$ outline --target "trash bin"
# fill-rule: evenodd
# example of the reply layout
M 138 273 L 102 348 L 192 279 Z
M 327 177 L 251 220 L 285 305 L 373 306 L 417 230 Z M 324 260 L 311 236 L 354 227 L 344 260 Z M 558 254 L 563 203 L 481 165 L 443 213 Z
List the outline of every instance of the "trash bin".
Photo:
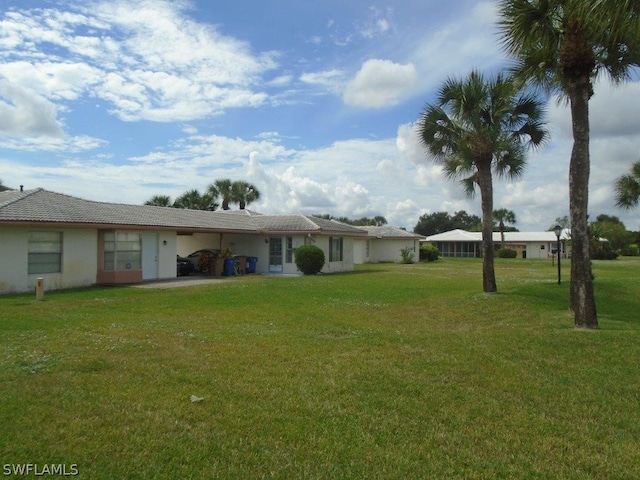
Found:
M 234 275 L 235 265 L 235 259 L 233 258 L 226 258 L 224 261 L 224 266 L 223 275 L 226 276 L 232 276 Z
M 256 273 L 256 267 L 258 259 L 257 257 L 250 256 L 248 257 L 247 258 L 247 267 L 246 269 L 247 273 Z

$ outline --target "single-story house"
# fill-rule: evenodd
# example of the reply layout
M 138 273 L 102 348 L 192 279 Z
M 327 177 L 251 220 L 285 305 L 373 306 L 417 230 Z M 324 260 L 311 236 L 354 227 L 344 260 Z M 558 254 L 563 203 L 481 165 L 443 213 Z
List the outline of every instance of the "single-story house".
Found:
M 400 262 L 402 259 L 401 250 L 408 248 L 414 255 L 415 262 L 419 260 L 419 253 L 420 241 L 426 238 L 416 233 L 412 233 L 400 228 L 384 225 L 386 226 L 365 226 L 357 227 L 367 232 L 367 237 L 356 239 L 354 245 L 354 260 L 355 264 L 386 262 Z
M 131 205 L 90 201 L 38 188 L 31 190 L 13 190 L 0 192 L 0 294 L 33 291 L 39 277 L 43 277 L 46 290 L 80 287 L 96 284 L 121 284 L 176 277 L 176 255 L 186 255 L 201 248 L 230 249 L 236 255 L 257 257 L 256 273 L 297 273 L 292 252 L 301 245 L 313 243 L 325 251 L 326 261 L 323 272 L 352 271 L 354 264 L 354 240 L 368 236 L 364 230 L 338 222 L 304 215 L 264 215 L 246 210 L 238 211 L 203 211 L 141 205 Z
M 543 232 L 504 232 L 505 240 L 505 247 L 516 251 L 518 258 L 553 258 L 557 253 L 557 238 L 553 230 Z M 442 257 L 482 257 L 482 232 L 470 232 L 457 229 L 425 237 L 424 241 L 435 245 L 440 251 Z M 566 257 L 571 251 L 566 241 L 570 239 L 570 230 L 564 229 L 560 238 L 560 251 L 562 256 Z M 500 232 L 493 232 L 493 241 L 496 249 L 501 247 L 502 241 Z

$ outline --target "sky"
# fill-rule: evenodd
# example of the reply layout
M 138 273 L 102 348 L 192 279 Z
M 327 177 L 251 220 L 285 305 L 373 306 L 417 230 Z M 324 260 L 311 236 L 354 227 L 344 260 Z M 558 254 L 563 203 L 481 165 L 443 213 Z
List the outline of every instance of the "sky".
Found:
M 267 214 L 327 214 L 352 218 L 384 216 L 389 224 L 413 230 L 421 215 L 444 211 L 480 214 L 480 196 L 469 199 L 457 183 L 443 179 L 440 168 L 426 155 L 416 133 L 416 121 L 447 78 L 464 79 L 473 68 L 491 76 L 510 64 L 499 43 L 496 1 L 462 0 L 343 1 L 257 0 L 213 2 L 209 0 L 98 0 L 58 1 L 0 0 L 0 178 L 5 186 L 44 189 L 92 200 L 140 205 L 155 195 L 178 196 L 191 188 L 204 192 L 213 181 L 225 178 L 253 182 L 262 196 L 247 208 Z M 637 77 L 621 86 L 599 79 L 591 103 L 591 152 L 590 219 L 602 213 L 618 216 L 630 230 L 640 230 L 640 209 L 625 211 L 614 206 L 614 182 L 640 157 L 640 83 Z M 495 180 L 493 206 L 514 211 L 520 231 L 545 231 L 568 212 L 568 171 L 572 140 L 568 106 L 551 97 L 546 108 L 550 140 L 544 148 L 528 153 L 528 167 L 519 180 Z

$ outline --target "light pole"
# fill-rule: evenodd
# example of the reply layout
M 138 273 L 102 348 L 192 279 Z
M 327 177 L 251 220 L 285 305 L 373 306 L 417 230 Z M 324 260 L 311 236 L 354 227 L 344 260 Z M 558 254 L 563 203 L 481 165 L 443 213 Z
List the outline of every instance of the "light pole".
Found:
M 562 232 L 562 228 L 559 224 L 554 227 L 554 232 L 557 238 L 557 251 L 558 259 L 557 257 L 558 275 L 558 285 L 562 284 L 561 283 L 561 269 L 560 250 L 561 246 L 560 241 L 560 237 Z

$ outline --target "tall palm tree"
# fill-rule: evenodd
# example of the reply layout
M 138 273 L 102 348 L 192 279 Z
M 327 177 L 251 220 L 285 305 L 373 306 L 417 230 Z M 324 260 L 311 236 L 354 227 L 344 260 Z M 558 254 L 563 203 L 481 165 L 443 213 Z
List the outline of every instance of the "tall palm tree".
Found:
M 493 219 L 498 222 L 498 226 L 501 236 L 501 248 L 505 249 L 505 238 L 504 234 L 505 228 L 505 223 L 512 224 L 516 224 L 516 216 L 513 211 L 502 208 L 497 210 L 493 211 Z
M 236 181 L 232 183 L 232 194 L 233 201 L 238 202 L 240 210 L 244 210 L 247 205 L 256 201 L 260 198 L 260 193 L 256 187 L 252 184 L 248 182 L 244 181 Z
M 497 292 L 494 265 L 494 251 L 492 239 L 493 185 L 493 172 L 500 177 L 516 178 L 521 175 L 526 163 L 525 146 L 539 146 L 545 141 L 547 134 L 542 122 L 544 111 L 543 105 L 539 100 L 520 89 L 511 79 L 501 74 L 487 81 L 479 71 L 472 71 L 466 80 L 448 79 L 440 89 L 436 103 L 426 107 L 418 123 L 418 131 L 424 148 L 443 168 L 445 179 L 459 179 L 469 196 L 474 196 L 476 184 L 480 191 L 482 211 L 483 265 L 483 291 L 489 293 Z
M 147 201 L 146 201 L 144 205 L 159 206 L 166 207 L 170 207 L 172 206 L 171 201 L 169 196 L 163 195 L 154 195 L 153 197 Z
M 174 207 L 179 208 L 197 210 L 208 210 L 212 209 L 213 201 L 214 200 L 208 193 L 202 194 L 195 188 L 184 193 L 176 199 L 173 205 Z
M 570 105 L 574 140 L 569 169 L 570 209 L 572 232 L 571 289 L 570 304 L 575 316 L 575 326 L 594 328 L 598 325 L 589 251 L 588 212 L 588 190 L 590 169 L 589 148 L 589 100 L 593 93 L 593 82 L 599 72 L 606 72 L 612 80 L 619 81 L 628 77 L 630 69 L 640 62 L 640 2 L 633 0 L 500 0 L 500 24 L 504 48 L 517 59 L 516 73 L 518 77 L 541 85 L 551 92 L 558 92 L 568 99 Z
M 622 176 L 617 179 L 615 188 L 616 194 L 616 205 L 621 208 L 629 209 L 637 206 L 640 202 L 640 161 L 633 163 L 630 173 Z
M 230 210 L 229 203 L 233 200 L 234 196 L 233 187 L 232 189 L 233 183 L 230 179 L 219 179 L 209 186 L 209 192 L 215 193 L 217 197 L 222 199 L 222 210 Z

